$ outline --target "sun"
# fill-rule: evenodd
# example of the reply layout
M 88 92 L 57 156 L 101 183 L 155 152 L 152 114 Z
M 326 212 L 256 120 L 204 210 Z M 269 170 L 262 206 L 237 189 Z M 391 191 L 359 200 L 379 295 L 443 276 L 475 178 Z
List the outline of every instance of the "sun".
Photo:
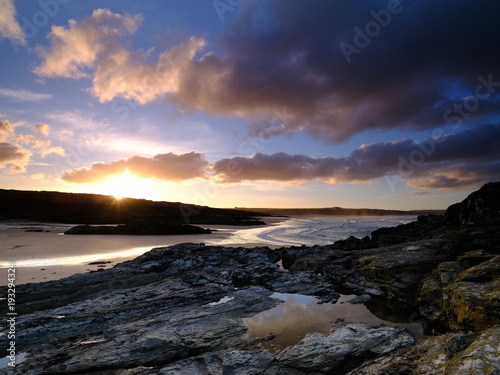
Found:
M 97 193 L 114 196 L 118 200 L 126 197 L 131 198 L 135 198 L 157 200 L 159 195 L 157 191 L 154 189 L 153 182 L 149 179 L 144 179 L 131 174 L 127 170 L 119 175 L 109 177 L 105 180 L 101 182 L 96 186 L 95 190 Z

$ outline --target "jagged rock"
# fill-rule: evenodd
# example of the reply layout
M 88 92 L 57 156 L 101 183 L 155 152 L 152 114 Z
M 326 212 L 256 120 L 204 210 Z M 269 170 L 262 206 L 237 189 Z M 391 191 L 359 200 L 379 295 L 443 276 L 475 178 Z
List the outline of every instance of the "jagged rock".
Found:
M 342 240 L 327 246 L 293 247 L 274 250 L 267 247 L 245 248 L 229 248 L 199 244 L 184 244 L 154 249 L 132 260 L 105 269 L 49 282 L 16 286 L 16 306 L 22 306 L 23 315 L 17 317 L 16 345 L 28 353 L 25 361 L 18 364 L 16 371 L 25 374 L 52 374 L 85 373 L 121 375 L 142 374 L 216 373 L 305 375 L 334 373 L 363 375 L 430 374 L 500 374 L 500 228 L 498 220 L 499 183 L 487 185 L 456 206 L 450 207 L 445 216 L 420 216 L 416 222 L 391 229 L 375 231 L 371 238 Z M 297 345 L 274 354 L 264 349 L 259 339 L 249 338 L 241 319 L 276 306 L 279 301 L 271 297 L 273 292 L 315 295 L 323 301 L 337 300 L 336 287 L 360 294 L 353 300 L 362 302 L 376 296 L 366 307 L 403 303 L 408 309 L 417 309 L 426 320 L 422 324 L 439 323 L 447 332 L 415 342 L 409 333 L 401 329 L 338 321 L 327 336 L 317 333 L 309 334 Z M 6 334 L 0 336 L 0 347 L 7 347 Z M 0 305 L 0 315 L 6 315 L 6 304 Z M 5 295 L 8 288 L 0 286 L 0 294 Z M 276 264 L 281 259 L 285 270 Z
M 465 375 L 476 374 L 491 375 L 500 373 L 500 326 L 496 326 L 480 334 L 468 333 L 450 333 L 426 339 L 415 346 L 407 347 L 391 355 L 378 360 L 368 361 L 347 375 L 431 375 Z
M 387 327 L 372 327 L 366 324 L 350 322 L 337 322 L 327 337 L 317 332 L 309 334 L 295 346 L 286 348 L 276 358 L 282 367 L 301 370 L 310 373 L 345 373 L 367 360 L 385 356 L 394 351 L 414 343 L 414 338 L 404 330 Z
M 462 225 L 488 226 L 495 225 L 500 225 L 500 182 L 486 184 L 478 190 L 472 193 L 463 201 L 449 207 L 446 212 L 445 216 L 448 223 L 455 226 Z
M 375 243 L 380 247 L 389 246 L 405 242 L 421 240 L 421 239 L 428 238 L 443 230 L 446 222 L 443 216 L 430 214 L 431 215 L 422 215 L 418 216 L 417 220 L 410 223 L 388 228 L 381 228 L 376 230 L 371 233 L 372 236 L 371 241 Z
M 440 321 L 446 323 L 452 330 L 482 330 L 500 323 L 500 256 L 495 256 L 481 250 L 467 253 L 458 257 L 456 261 L 446 262 L 439 264 L 436 270 L 424 281 L 418 297 L 419 311 L 431 321 Z

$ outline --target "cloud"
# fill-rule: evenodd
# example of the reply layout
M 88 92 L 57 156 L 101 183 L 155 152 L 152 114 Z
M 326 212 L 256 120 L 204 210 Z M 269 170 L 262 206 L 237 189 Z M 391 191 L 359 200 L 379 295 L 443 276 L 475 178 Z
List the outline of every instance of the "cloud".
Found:
M 200 153 L 192 152 L 180 155 L 173 153 L 159 154 L 151 158 L 136 156 L 114 162 L 108 163 L 97 162 L 92 164 L 91 168 L 84 167 L 79 169 L 75 169 L 65 172 L 61 178 L 67 182 L 80 183 L 94 183 L 102 181 L 111 176 L 121 174 L 127 171 L 131 174 L 143 178 L 149 178 L 160 179 L 179 182 L 186 180 L 198 178 L 207 178 L 207 173 L 208 163 Z
M 9 143 L 0 143 L 0 168 L 4 168 L 8 165 L 11 164 L 10 173 L 17 173 L 25 171 L 25 167 L 29 160 L 31 155 L 31 152 L 17 145 Z
M 394 142 L 366 144 L 355 150 L 348 157 L 340 158 L 329 157 L 313 158 L 309 156 L 280 153 L 269 155 L 259 153 L 251 157 L 241 157 L 225 158 L 214 163 L 213 170 L 220 183 L 237 183 L 254 181 L 298 182 L 319 179 L 329 183 L 348 182 L 364 182 L 383 177 L 391 177 L 401 175 L 407 182 L 407 186 L 424 189 L 467 188 L 480 186 L 486 182 L 500 179 L 500 149 L 497 141 L 500 137 L 500 125 L 483 125 L 455 134 L 430 138 L 419 143 L 406 139 Z
M 49 135 L 50 131 L 50 127 L 49 125 L 44 123 L 40 123 L 35 125 L 35 132 L 42 135 L 47 136 Z
M 24 46 L 26 42 L 24 34 L 19 24 L 15 19 L 16 11 L 12 0 L 0 0 L 0 9 L 3 9 L 0 13 L 0 40 L 6 38 L 12 39 L 17 43 Z
M 427 196 L 431 194 L 430 192 L 426 191 L 413 191 L 413 192 L 402 195 L 404 197 L 422 196 Z
M 52 95 L 41 93 L 37 93 L 25 90 L 16 90 L 4 88 L 0 88 L 0 96 L 1 96 L 13 99 L 17 101 L 23 102 L 38 101 L 49 99 L 53 96 Z
M 0 141 L 4 141 L 11 137 L 14 133 L 14 126 L 7 120 L 0 120 Z
M 84 19 L 80 24 L 71 18 L 68 29 L 54 25 L 48 35 L 51 45 L 50 50 L 39 46 L 38 51 L 45 61 L 33 70 L 36 74 L 47 77 L 62 77 L 81 78 L 89 75 L 86 69 L 93 67 L 94 63 L 98 56 L 106 53 L 120 55 L 124 51 L 115 43 L 122 33 L 134 33 L 143 17 L 114 14 L 107 9 L 98 9 L 93 12 L 92 16 Z
M 16 140 L 15 128 L 17 124 L 12 124 L 7 120 L 0 120 L 0 168 L 4 168 L 8 165 L 12 166 L 8 169 L 10 173 L 17 173 L 26 171 L 26 166 L 30 159 L 31 155 L 31 151 L 25 149 L 21 146 L 11 142 Z
M 223 159 L 210 163 L 204 159 L 202 154 L 194 152 L 179 155 L 174 153 L 159 154 L 151 158 L 137 156 L 108 163 L 95 163 L 89 168 L 83 168 L 66 171 L 62 177 L 66 182 L 83 183 L 95 183 L 114 175 L 118 175 L 126 171 L 139 177 L 178 181 L 200 178 L 209 180 L 222 184 L 231 184 L 261 181 L 298 184 L 305 181 L 320 180 L 330 184 L 367 182 L 386 177 L 390 185 L 394 176 L 401 176 L 406 182 L 407 187 L 423 189 L 448 189 L 475 188 L 487 182 L 500 179 L 500 149 L 497 141 L 500 137 L 500 125 L 482 125 L 459 133 L 430 138 L 418 143 L 409 139 L 390 142 L 366 144 L 353 151 L 349 156 L 340 158 L 329 156 L 318 158 L 305 155 L 293 155 L 281 152 L 269 155 L 258 153 L 250 157 L 237 156 Z
M 161 53 L 155 61 L 144 50 L 131 51 L 124 39 L 135 32 L 142 20 L 141 16 L 120 15 L 101 9 L 80 22 L 71 20 L 68 28 L 54 26 L 49 36 L 51 47 L 38 49 L 43 61 L 34 71 L 38 74 L 49 77 L 92 77 L 92 91 L 103 103 L 119 96 L 145 103 L 162 99 L 186 109 L 245 118 L 251 123 L 250 134 L 264 133 L 269 137 L 279 134 L 291 134 L 304 128 L 311 136 L 327 142 L 342 142 L 357 133 L 372 129 L 388 129 L 408 127 L 422 129 L 440 126 L 447 122 L 442 116 L 450 109 L 457 121 L 472 122 L 488 119 L 500 113 L 495 99 L 479 101 L 480 110 L 470 111 L 458 117 L 469 99 L 452 90 L 453 86 L 462 87 L 472 98 L 480 82 L 479 75 L 489 82 L 494 95 L 500 81 L 500 68 L 493 58 L 500 40 L 500 26 L 495 15 L 500 12 L 500 2 L 488 1 L 472 4 L 465 0 L 403 2 L 376 35 L 365 41 L 365 45 L 348 60 L 340 47 L 341 43 L 356 44 L 357 27 L 362 30 L 375 17 L 387 17 L 388 2 L 380 0 L 353 4 L 319 0 L 312 6 L 307 2 L 276 0 L 267 2 L 247 1 L 240 6 L 238 18 L 226 24 L 222 40 L 223 52 L 201 51 L 207 48 L 205 40 L 195 36 Z M 479 92 L 484 99 L 491 95 L 484 85 Z
M 19 135 L 16 139 L 18 143 L 31 147 L 32 150 L 36 150 L 40 155 L 43 158 L 50 154 L 56 154 L 60 156 L 65 156 L 66 154 L 65 149 L 59 146 L 53 148 L 51 140 L 43 140 L 38 138 L 33 135 Z
M 36 74 L 47 77 L 56 77 L 79 78 L 93 76 L 93 85 L 91 91 L 104 103 L 118 96 L 133 99 L 142 104 L 152 101 L 172 91 L 178 90 L 180 72 L 184 67 L 205 44 L 204 39 L 192 37 L 184 43 L 174 47 L 160 55 L 156 65 L 146 61 L 147 53 L 139 51 L 130 52 L 122 43 L 122 38 L 128 34 L 134 34 L 142 21 L 142 15 L 131 16 L 113 13 L 107 9 L 98 9 L 80 23 L 70 19 L 68 28 L 53 26 L 49 37 L 51 44 L 50 48 L 39 48 L 38 52 L 44 61 L 33 70 Z
M 36 173 L 38 174 L 32 174 L 31 177 L 32 179 L 37 180 L 43 180 L 45 179 L 45 175 L 41 173 Z

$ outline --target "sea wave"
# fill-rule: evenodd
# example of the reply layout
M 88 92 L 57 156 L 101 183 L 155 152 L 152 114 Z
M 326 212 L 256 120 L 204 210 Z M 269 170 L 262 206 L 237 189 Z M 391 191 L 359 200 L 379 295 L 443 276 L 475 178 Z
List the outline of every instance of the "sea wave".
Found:
M 252 243 L 266 245 L 278 245 L 289 246 L 294 245 L 298 246 L 303 245 L 309 246 L 330 244 L 338 240 L 345 239 L 350 236 L 354 236 L 360 238 L 370 235 L 372 231 L 382 227 L 390 227 L 414 221 L 417 217 L 409 216 L 385 216 L 383 217 L 328 217 L 306 218 L 293 218 L 272 226 L 255 228 L 239 231 L 232 236 L 226 239 L 226 243 Z

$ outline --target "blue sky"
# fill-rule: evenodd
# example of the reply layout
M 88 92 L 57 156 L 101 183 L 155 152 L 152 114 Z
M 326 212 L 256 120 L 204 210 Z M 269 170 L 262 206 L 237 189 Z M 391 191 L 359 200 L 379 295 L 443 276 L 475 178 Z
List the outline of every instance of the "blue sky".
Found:
M 41 0 L 37 2 L 0 0 L 0 55 L 0 188 L 98 193 L 226 207 L 311 207 L 334 206 L 409 209 L 447 208 L 487 182 L 500 180 L 499 111 L 500 69 L 498 65 L 499 26 L 495 19 L 500 7 L 496 1 L 369 1 L 354 6 L 351 2 L 311 1 L 112 1 Z

